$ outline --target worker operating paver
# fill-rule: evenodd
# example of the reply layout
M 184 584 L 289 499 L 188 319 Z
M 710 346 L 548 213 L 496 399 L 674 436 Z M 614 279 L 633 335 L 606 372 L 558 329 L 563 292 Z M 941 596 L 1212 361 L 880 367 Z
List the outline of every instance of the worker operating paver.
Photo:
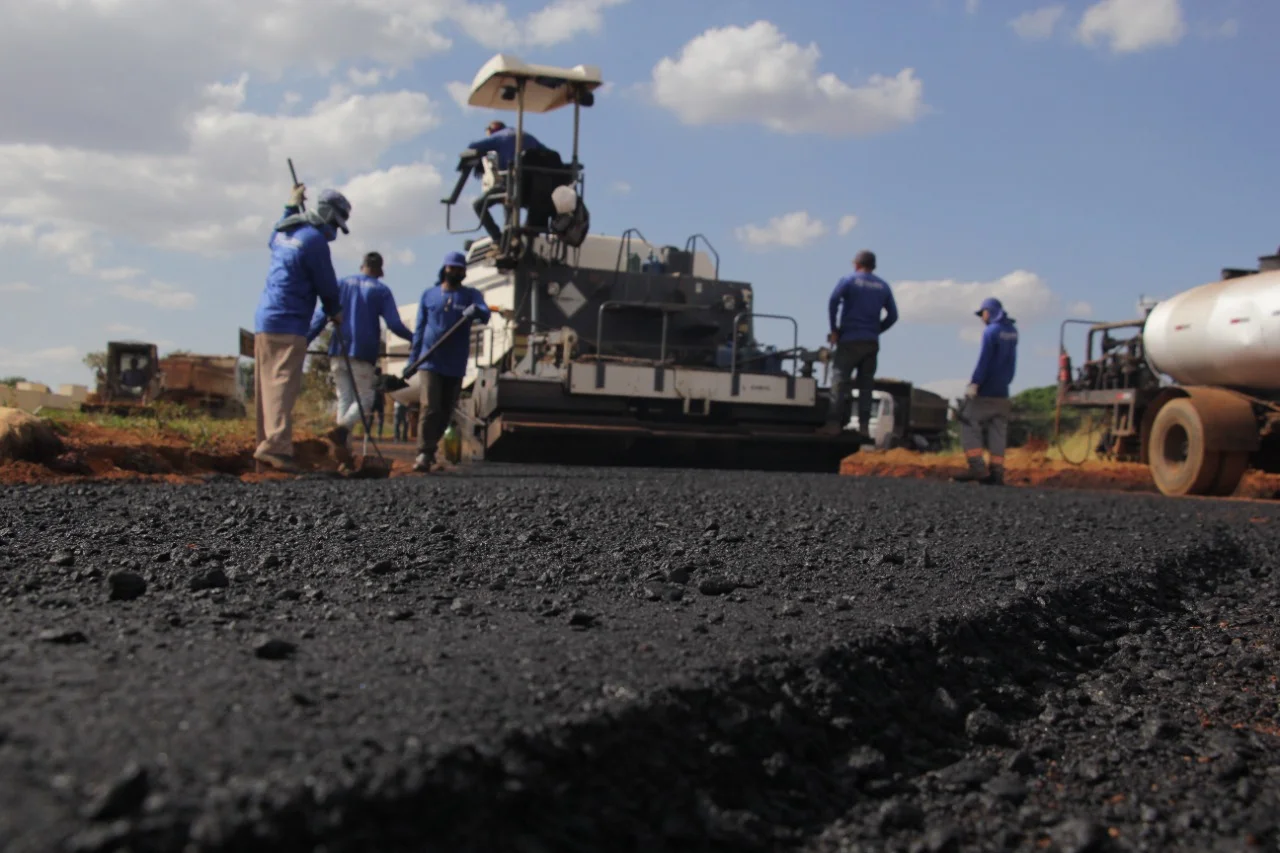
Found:
M 342 321 L 331 337 L 329 345 L 330 365 L 337 396 L 336 425 L 325 437 L 334 448 L 335 455 L 344 469 L 355 466 L 348 445 L 351 431 L 360 420 L 362 408 L 367 417 L 374 417 L 377 378 L 376 367 L 381 341 L 381 321 L 385 321 L 388 330 L 406 341 L 412 341 L 413 334 L 400 319 L 393 293 L 381 279 L 384 273 L 382 254 L 371 252 L 365 255 L 358 275 L 347 277 L 338 283 Z M 308 344 L 321 333 L 327 320 L 322 306 L 314 314 L 307 336 Z
M 439 273 L 439 283 L 427 289 L 421 298 L 404 379 L 412 375 L 415 362 L 439 343 L 418 368 L 423 371 L 421 386 L 421 413 L 417 456 L 413 470 L 423 472 L 444 470 L 435 460 L 437 446 L 446 429 L 459 396 L 470 353 L 470 330 L 473 322 L 488 323 L 491 313 L 480 290 L 462 285 L 466 275 L 466 259 L 462 252 L 447 253 Z
M 468 148 L 481 154 L 493 153 L 497 154 L 497 169 L 499 173 L 494 182 L 474 203 L 474 208 L 484 228 L 491 238 L 495 247 L 501 242 L 501 230 L 489 212 L 489 208 L 505 201 L 508 188 L 505 175 L 516 155 L 516 131 L 500 121 L 493 121 L 487 126 L 485 138 L 471 142 Z M 522 148 L 524 152 L 539 150 L 543 147 L 538 139 L 526 130 L 521 135 Z M 481 173 L 482 167 L 477 167 L 477 174 Z
M 297 473 L 292 444 L 292 411 L 300 391 L 310 323 L 318 297 L 324 314 L 338 326 L 342 321 L 340 293 L 328 243 L 336 239 L 337 232 L 350 233 L 346 225 L 352 206 L 342 194 L 329 188 L 321 192 L 315 210 L 301 211 L 306 187 L 297 184 L 281 220 L 275 224 L 270 242 L 271 264 L 255 317 L 255 394 L 258 444 L 253 458 L 285 472 Z
M 827 423 L 821 430 L 822 434 L 839 435 L 849 418 L 848 405 L 851 375 L 857 371 L 859 429 L 863 436 L 868 436 L 873 398 L 873 385 L 879 350 L 879 337 L 897 322 L 898 312 L 890 285 L 875 274 L 876 255 L 868 249 L 857 253 L 854 259 L 854 272 L 837 282 L 829 300 L 830 342 L 835 348 L 831 386 L 831 401 Z
M 979 359 L 966 390 L 966 397 L 961 414 L 961 439 L 968 466 L 967 471 L 957 476 L 957 480 L 1003 485 L 1004 459 L 1010 410 L 1009 387 L 1015 375 L 1017 346 L 1019 336 L 1013 319 L 1009 317 L 998 298 L 985 299 L 976 313 L 986 325 L 982 338 Z M 984 447 L 989 456 L 989 469 L 984 463 Z

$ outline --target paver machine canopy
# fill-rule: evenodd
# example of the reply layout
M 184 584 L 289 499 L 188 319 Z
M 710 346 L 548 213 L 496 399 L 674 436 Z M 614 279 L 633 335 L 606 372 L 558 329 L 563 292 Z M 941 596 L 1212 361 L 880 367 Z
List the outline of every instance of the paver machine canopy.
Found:
M 445 199 L 447 229 L 454 234 L 474 233 L 479 227 L 455 231 L 452 221 L 452 208 L 472 174 L 482 174 L 486 192 L 500 185 L 504 215 L 501 240 L 494 250 L 499 265 L 510 269 L 538 236 L 552 235 L 566 247 L 580 247 L 589 229 L 589 215 L 583 200 L 584 177 L 579 155 L 581 109 L 594 105 L 594 93 L 603 83 L 599 67 L 580 65 L 570 69 L 526 63 L 516 57 L 500 53 L 488 61 L 474 77 L 467 103 L 472 107 L 515 112 L 515 156 L 505 169 L 500 169 L 493 154 L 484 156 L 472 148 L 461 153 L 458 166 L 459 175 L 450 197 Z M 558 151 L 547 147 L 525 151 L 525 113 L 546 114 L 569 106 L 573 108 L 572 154 L 567 165 Z M 522 224 L 521 212 L 527 213 Z

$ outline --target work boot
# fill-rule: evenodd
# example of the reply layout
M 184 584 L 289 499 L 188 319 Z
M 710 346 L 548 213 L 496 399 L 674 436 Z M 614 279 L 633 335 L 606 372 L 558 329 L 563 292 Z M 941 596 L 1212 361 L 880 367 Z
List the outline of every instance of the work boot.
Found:
M 254 460 L 264 463 L 281 472 L 292 474 L 297 474 L 300 470 L 295 463 L 290 457 L 263 451 L 256 451 L 253 455 Z
M 431 469 L 433 464 L 433 460 L 425 454 L 419 454 L 416 458 L 412 470 L 419 473 L 428 473 Z
M 988 475 L 982 482 L 989 485 L 1004 485 L 1004 471 L 1002 465 L 993 464 L 990 467 Z
M 983 459 L 980 457 L 970 457 L 968 460 L 968 470 L 952 478 L 954 482 L 985 482 L 989 476 L 984 464 Z
M 347 445 L 350 433 L 349 429 L 343 426 L 336 426 L 323 437 L 331 445 L 335 459 L 339 462 L 339 469 L 348 471 L 354 468 L 355 461 Z

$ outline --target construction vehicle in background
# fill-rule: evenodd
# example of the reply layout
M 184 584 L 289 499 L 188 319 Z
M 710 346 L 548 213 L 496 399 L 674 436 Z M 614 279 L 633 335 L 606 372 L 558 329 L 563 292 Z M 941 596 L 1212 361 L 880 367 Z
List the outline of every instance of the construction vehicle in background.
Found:
M 247 415 L 242 386 L 238 379 L 238 358 L 234 356 L 218 356 L 175 353 L 160 359 L 155 344 L 141 342 L 108 342 L 105 367 L 99 370 L 95 389 L 81 405 L 81 410 L 87 412 L 109 412 L 126 416 L 153 414 L 157 403 L 169 403 L 219 418 L 239 418 Z
M 909 381 L 887 378 L 875 378 L 872 395 L 873 401 L 868 429 L 873 448 L 879 450 L 902 448 L 923 452 L 940 452 L 946 440 L 948 427 L 948 403 L 945 397 L 914 386 Z M 845 429 L 857 428 L 857 404 L 858 396 L 855 391 L 850 418 Z
M 1260 257 L 1258 269 L 1222 269 L 1220 280 L 1185 291 L 1164 301 L 1143 304 L 1144 319 L 1105 323 L 1070 319 L 1061 324 L 1057 418 L 1064 407 L 1102 413 L 1104 423 L 1097 449 L 1110 458 L 1147 464 L 1157 487 L 1165 495 L 1231 495 L 1250 466 L 1275 473 L 1280 467 L 1280 255 Z M 1085 361 L 1074 374 L 1065 339 L 1067 325 L 1086 324 Z
M 556 151 L 519 154 L 504 177 L 508 188 L 505 229 L 497 246 L 487 237 L 469 243 L 466 285 L 481 291 L 494 313 L 488 325 L 473 329 L 472 355 L 456 415 L 466 458 L 534 462 L 666 465 L 832 471 L 864 442 L 857 433 L 822 435 L 829 399 L 819 388 L 814 365 L 827 363 L 830 350 L 801 348 L 795 318 L 754 312 L 751 284 L 721 279 L 719 256 L 703 235 L 690 236 L 682 248 L 649 242 L 637 228 L 616 237 L 590 234 L 578 140 L 582 108 L 590 107 L 603 80 L 597 67 L 556 68 L 529 64 L 499 54 L 475 76 L 467 102 L 474 108 L 515 111 L 517 139 L 522 138 L 526 115 L 573 107 L 573 150 L 567 165 Z M 758 320 L 789 329 L 792 344 L 786 350 L 760 344 L 755 336 Z M 444 204 L 451 209 L 467 179 L 483 164 L 468 151 L 460 160 L 458 184 Z M 405 345 L 388 339 L 384 374 L 396 374 L 405 366 Z M 403 404 L 417 402 L 420 373 L 389 395 Z M 411 323 L 417 306 L 406 305 L 401 314 Z

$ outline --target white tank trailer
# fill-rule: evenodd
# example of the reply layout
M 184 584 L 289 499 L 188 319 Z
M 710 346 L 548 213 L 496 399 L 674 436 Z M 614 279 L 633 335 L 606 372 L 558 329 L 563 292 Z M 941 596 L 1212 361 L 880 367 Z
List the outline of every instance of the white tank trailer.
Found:
M 1149 465 L 1156 487 L 1165 495 L 1231 495 L 1248 468 L 1280 472 L 1280 255 L 1260 257 L 1258 269 L 1223 269 L 1220 280 L 1191 289 L 1156 304 L 1144 319 L 1110 324 L 1071 320 L 1063 322 L 1059 361 L 1058 406 L 1108 411 L 1110 419 L 1097 448 L 1105 456 Z M 1074 374 L 1064 340 L 1067 325 L 1087 324 L 1086 360 Z

